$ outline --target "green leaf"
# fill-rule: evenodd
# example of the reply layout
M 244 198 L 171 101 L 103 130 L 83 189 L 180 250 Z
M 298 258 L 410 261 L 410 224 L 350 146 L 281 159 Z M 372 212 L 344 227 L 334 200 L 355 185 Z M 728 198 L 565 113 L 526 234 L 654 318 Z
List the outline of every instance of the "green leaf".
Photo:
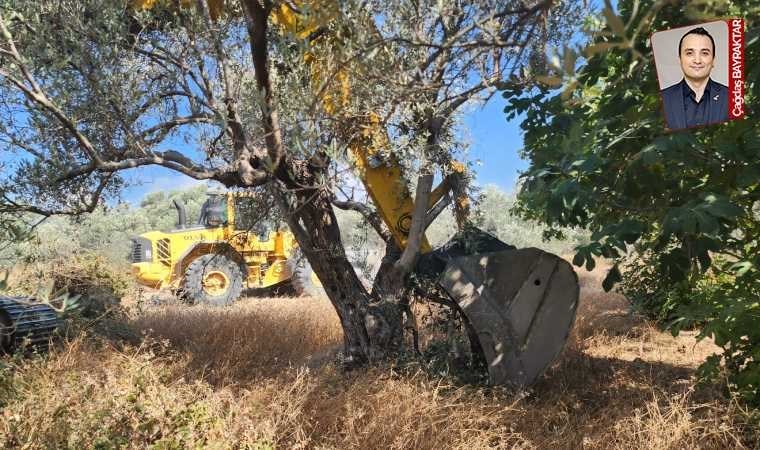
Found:
M 582 252 L 578 251 L 575 255 L 572 262 L 575 266 L 579 267 L 583 266 L 585 260 L 585 256 Z
M 748 166 L 741 171 L 737 177 L 736 181 L 738 186 L 744 188 L 752 186 L 760 183 L 760 167 L 754 166 Z
M 712 216 L 704 213 L 696 209 L 693 214 L 688 216 L 696 221 L 699 226 L 699 231 L 703 233 L 709 234 L 714 232 L 719 229 L 719 224 L 717 220 Z M 696 229 L 685 230 L 683 231 L 692 232 L 696 232 Z
M 706 252 L 711 251 L 715 252 L 720 250 L 722 244 L 717 240 L 713 238 L 706 236 L 702 236 L 697 239 L 695 248 L 699 252 Z
M 663 253 L 660 257 L 660 261 L 664 272 L 672 282 L 677 282 L 685 279 L 690 267 L 690 261 L 685 251 L 680 248 L 676 248 L 667 253 Z
M 706 211 L 715 217 L 733 221 L 737 217 L 743 214 L 743 210 L 726 199 L 721 197 L 709 196 L 708 195 Z
M 646 226 L 642 222 L 636 221 L 630 219 L 626 219 L 621 223 L 620 230 L 617 234 L 622 241 L 628 244 L 632 244 L 636 242 L 646 230 Z
M 608 271 L 608 272 L 603 281 L 602 286 L 605 292 L 609 292 L 614 286 L 618 282 L 622 281 L 622 276 L 617 263 Z
M 596 264 L 594 259 L 590 254 L 586 259 L 586 263 L 585 267 L 587 271 L 591 271 L 595 268 L 595 264 Z
M 755 266 L 751 261 L 740 261 L 735 263 L 730 266 L 730 270 L 734 271 L 737 276 L 742 276 L 746 274 L 750 270 Z
M 606 245 L 602 247 L 602 256 L 606 258 L 615 258 L 619 256 L 619 252 L 612 246 L 610 245 Z

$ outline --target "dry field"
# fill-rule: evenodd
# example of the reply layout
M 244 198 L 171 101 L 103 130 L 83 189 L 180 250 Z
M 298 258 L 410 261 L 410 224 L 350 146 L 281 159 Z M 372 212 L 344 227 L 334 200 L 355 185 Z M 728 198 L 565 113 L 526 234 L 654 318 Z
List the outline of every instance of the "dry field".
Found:
M 458 448 L 575 449 L 633 449 L 758 448 L 760 440 L 749 413 L 714 387 L 697 385 L 694 376 L 699 361 L 717 349 L 708 342 L 696 344 L 691 334 L 676 339 L 629 313 L 623 298 L 600 291 L 601 269 L 590 274 L 581 273 L 582 297 L 576 324 L 566 350 L 538 385 L 529 392 L 456 384 L 453 379 L 418 369 L 383 367 L 345 372 L 335 366 L 335 354 L 342 341 L 338 320 L 326 299 L 246 299 L 227 309 L 174 306 L 149 307 L 128 320 L 124 339 L 104 338 L 90 332 L 68 340 L 46 357 L 2 360 L 0 376 L 0 445 L 10 448 L 173 448 L 436 449 Z

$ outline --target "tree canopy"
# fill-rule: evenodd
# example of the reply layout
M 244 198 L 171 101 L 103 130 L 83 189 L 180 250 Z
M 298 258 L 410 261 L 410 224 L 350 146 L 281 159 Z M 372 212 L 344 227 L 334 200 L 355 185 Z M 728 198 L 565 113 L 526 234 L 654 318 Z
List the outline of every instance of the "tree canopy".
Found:
M 576 249 L 575 264 L 593 270 L 596 257 L 613 258 L 616 263 L 603 282 L 606 290 L 625 277 L 627 294 L 637 303 L 666 313 L 660 316 L 676 329 L 703 323 L 702 336 L 712 336 L 724 350 L 723 356 L 742 390 L 757 401 L 760 383 L 760 308 L 758 304 L 760 255 L 760 126 L 755 117 L 760 77 L 759 13 L 757 2 L 696 4 L 689 2 L 621 1 L 618 16 L 608 3 L 604 11 L 606 21 L 589 21 L 587 25 L 595 40 L 581 49 L 567 48 L 540 85 L 530 89 L 507 85 L 503 95 L 510 99 L 509 117 L 524 111 L 525 155 L 531 162 L 519 197 L 522 213 L 554 227 L 577 226 L 591 230 L 591 242 Z M 715 18 L 743 17 L 746 22 L 746 91 L 747 119 L 676 132 L 666 131 L 648 33 Z M 621 270 L 632 249 L 637 262 Z M 704 369 L 717 369 L 717 356 Z

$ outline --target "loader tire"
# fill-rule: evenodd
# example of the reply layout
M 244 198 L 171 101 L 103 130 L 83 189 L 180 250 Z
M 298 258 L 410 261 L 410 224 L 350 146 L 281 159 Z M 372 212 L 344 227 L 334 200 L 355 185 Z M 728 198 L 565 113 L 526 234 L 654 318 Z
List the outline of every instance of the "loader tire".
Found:
M 221 254 L 207 254 L 199 257 L 192 261 L 185 272 L 181 287 L 182 296 L 186 298 L 193 303 L 214 306 L 224 306 L 232 304 L 241 295 L 243 282 L 242 271 L 236 262 Z
M 312 268 L 305 256 L 299 251 L 292 255 L 288 261 L 288 265 L 292 274 L 291 281 L 291 285 L 294 291 L 297 296 L 318 297 L 325 297 L 324 289 L 314 281 Z

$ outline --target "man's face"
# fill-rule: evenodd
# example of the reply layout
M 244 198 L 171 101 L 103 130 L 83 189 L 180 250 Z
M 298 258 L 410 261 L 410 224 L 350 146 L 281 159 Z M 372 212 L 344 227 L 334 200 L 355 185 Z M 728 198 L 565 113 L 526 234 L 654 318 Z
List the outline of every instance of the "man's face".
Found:
M 688 34 L 682 41 L 680 60 L 681 67 L 685 77 L 692 80 L 699 81 L 706 79 L 709 75 L 714 65 L 714 59 L 712 43 L 708 36 L 693 34 Z

